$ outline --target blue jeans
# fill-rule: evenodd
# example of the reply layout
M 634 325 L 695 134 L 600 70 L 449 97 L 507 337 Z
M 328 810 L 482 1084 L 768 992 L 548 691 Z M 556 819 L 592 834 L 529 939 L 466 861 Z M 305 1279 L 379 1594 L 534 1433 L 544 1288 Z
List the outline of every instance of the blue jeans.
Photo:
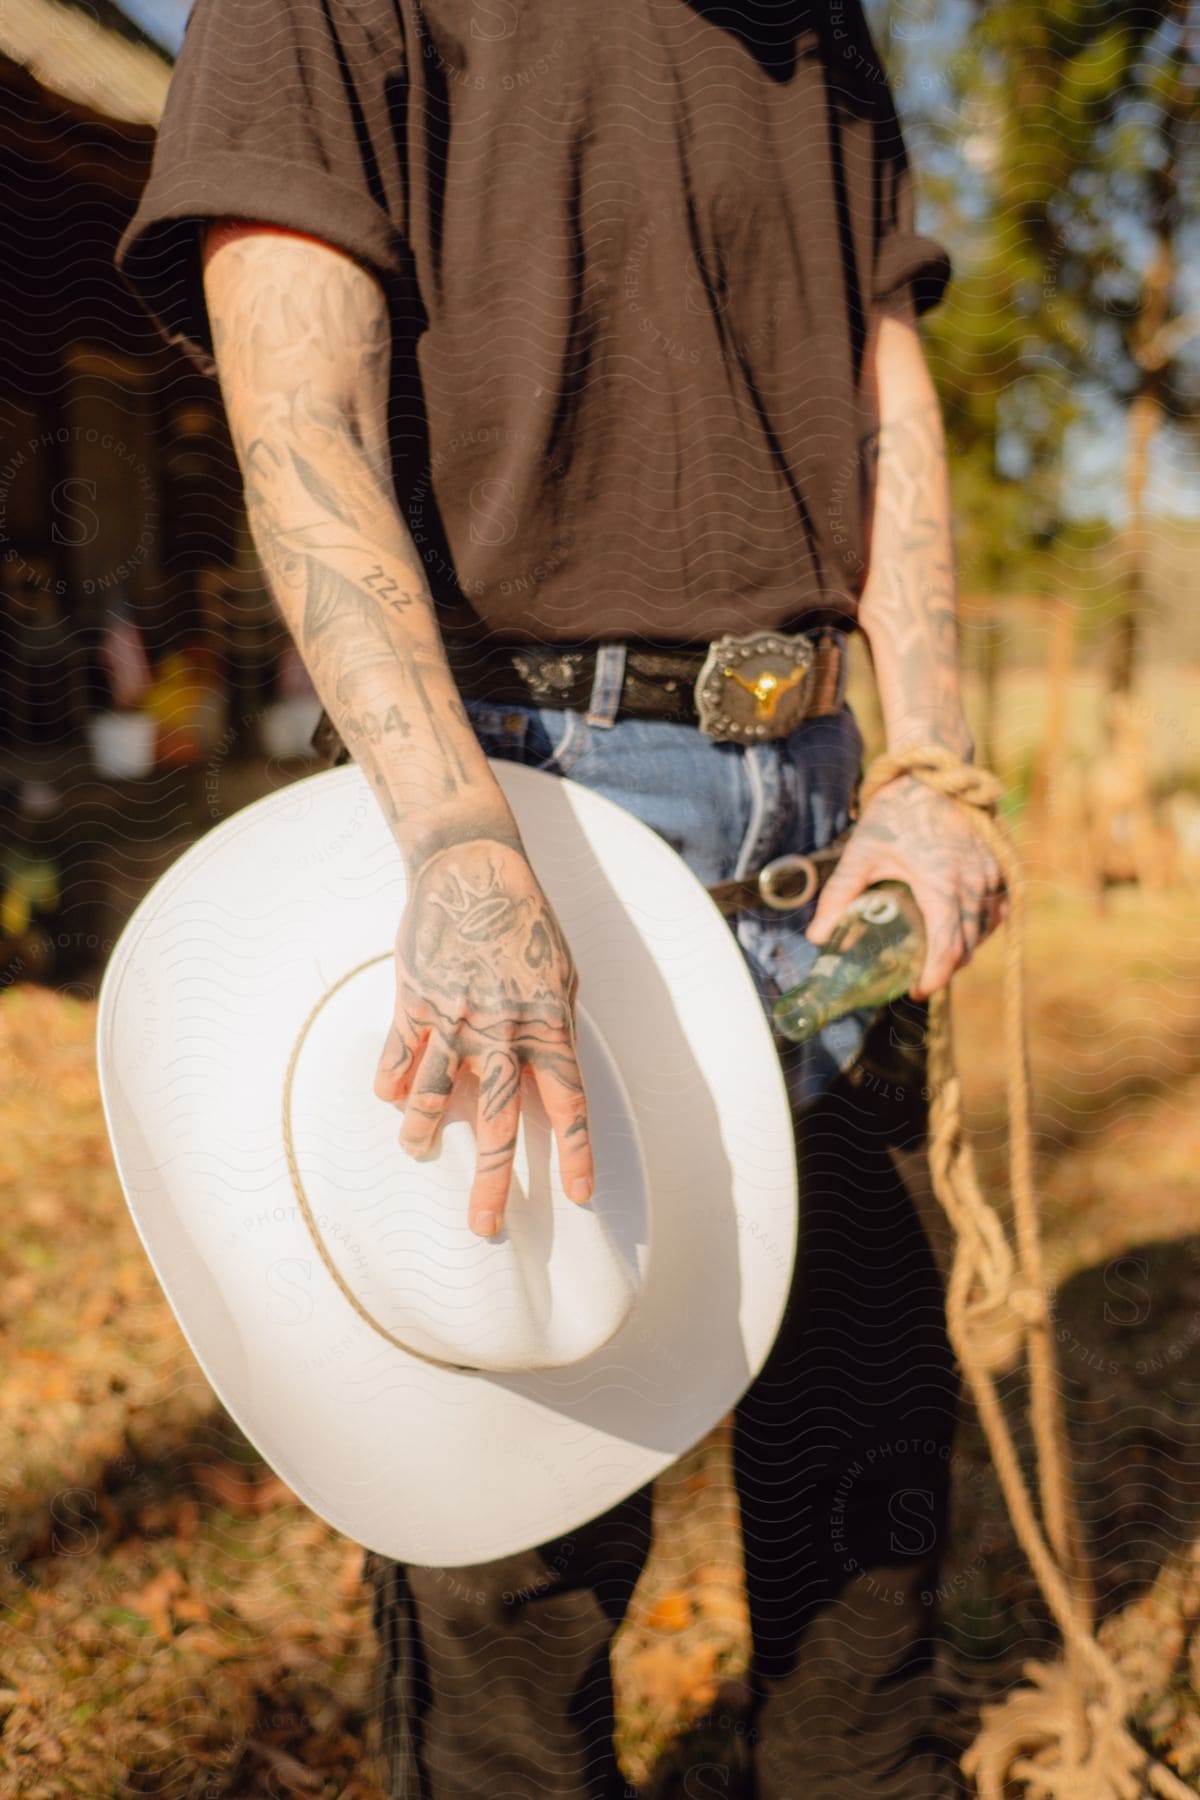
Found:
M 487 754 L 569 777 L 627 809 L 666 839 L 706 886 L 754 871 L 779 854 L 822 849 L 849 821 L 849 803 L 861 763 L 862 737 L 850 708 L 805 722 L 788 736 L 747 748 L 710 739 L 695 726 L 630 716 L 605 725 L 576 712 L 530 706 L 499 706 L 467 701 L 467 714 Z M 819 951 L 804 935 L 816 903 L 787 914 L 759 906 L 730 922 L 767 1008 L 776 996 L 804 979 Z M 854 1014 L 827 1027 L 811 1045 L 779 1048 L 794 1106 L 807 1106 L 855 1058 L 862 1045 L 867 1015 Z
M 725 1721 L 744 1768 L 714 1765 L 711 1731 L 703 1748 L 676 1745 L 669 1794 L 737 1800 L 946 1800 L 958 1790 L 935 1725 L 932 1681 L 935 1605 L 958 1385 L 944 1324 L 942 1276 L 929 1239 L 936 1212 L 928 1184 L 920 1079 L 899 1108 L 879 1080 L 856 1081 L 846 1066 L 863 1040 L 863 1018 L 832 1027 L 813 1045 L 781 1052 L 795 1107 L 801 1206 L 798 1260 L 783 1322 L 765 1366 L 735 1410 L 734 1465 L 754 1654 L 744 1711 Z M 648 1487 L 561 1539 L 495 1562 L 437 1569 L 366 1557 L 379 1650 L 376 1694 L 392 1800 L 618 1800 L 631 1794 L 615 1763 L 609 1650 L 652 1546 L 652 1489 Z M 805 723 L 788 737 L 748 749 L 715 743 L 690 725 L 630 717 L 611 724 L 613 690 L 590 718 L 552 708 L 466 704 L 487 753 L 567 775 L 628 809 L 668 840 L 705 884 L 740 875 L 778 854 L 822 847 L 845 825 L 862 744 L 849 710 Z M 817 953 L 803 936 L 810 908 L 788 915 L 759 909 L 731 923 L 765 1000 L 801 979 Z

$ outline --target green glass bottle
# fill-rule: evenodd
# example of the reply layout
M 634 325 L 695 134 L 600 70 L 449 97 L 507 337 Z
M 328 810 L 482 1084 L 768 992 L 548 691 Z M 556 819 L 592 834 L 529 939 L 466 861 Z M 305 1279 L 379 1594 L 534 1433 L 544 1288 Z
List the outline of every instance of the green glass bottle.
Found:
M 788 1040 L 800 1043 L 810 1040 L 827 1024 L 852 1011 L 880 1007 L 908 992 L 919 973 L 925 954 L 925 925 L 909 886 L 896 880 L 873 884 L 855 900 L 838 921 L 804 982 L 782 995 L 772 1007 L 775 1027 Z

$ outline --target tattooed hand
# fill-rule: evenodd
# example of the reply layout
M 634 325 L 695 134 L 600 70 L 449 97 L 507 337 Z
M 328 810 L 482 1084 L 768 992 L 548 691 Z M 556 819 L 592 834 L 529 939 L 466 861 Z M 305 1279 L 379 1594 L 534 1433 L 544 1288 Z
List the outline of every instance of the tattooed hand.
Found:
M 823 893 L 806 935 L 815 943 L 824 944 L 839 916 L 867 886 L 886 879 L 900 880 L 910 886 L 926 924 L 926 954 L 923 967 L 910 992 L 918 1001 L 944 985 L 1005 916 L 1007 901 L 998 864 L 954 803 L 914 776 L 901 776 L 881 788 L 867 804 Z
M 432 1155 L 454 1085 L 466 1081 L 476 1096 L 477 1165 L 467 1220 L 480 1236 L 499 1231 L 507 1199 L 519 1124 L 523 1078 L 536 1084 L 557 1140 L 562 1181 L 568 1197 L 583 1203 L 592 1192 L 593 1169 L 585 1098 L 575 1050 L 573 1014 L 578 975 L 560 927 L 520 848 L 486 836 L 438 849 L 420 864 L 396 938 L 396 1014 L 376 1071 L 375 1094 L 404 1108 L 400 1145 L 417 1158 Z

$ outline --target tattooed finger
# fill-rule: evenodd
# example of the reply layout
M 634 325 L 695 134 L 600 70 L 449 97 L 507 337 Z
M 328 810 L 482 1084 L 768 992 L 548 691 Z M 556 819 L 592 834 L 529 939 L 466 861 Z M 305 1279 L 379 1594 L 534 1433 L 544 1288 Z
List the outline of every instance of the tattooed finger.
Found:
M 956 907 L 948 907 L 940 904 L 927 911 L 927 954 L 918 981 L 910 991 L 915 999 L 924 999 L 944 985 L 969 954 L 962 912 Z
M 436 1143 L 460 1067 L 459 1058 L 438 1039 L 432 1037 L 427 1044 L 413 1079 L 399 1140 L 401 1148 L 414 1157 L 430 1155 Z
M 380 1099 L 393 1103 L 399 1101 L 406 1092 L 425 1034 L 422 1030 L 406 1017 L 403 1022 L 393 1020 L 374 1077 L 373 1090 Z
M 521 1060 L 514 1050 L 493 1050 L 487 1056 L 480 1075 L 480 1114 L 482 1118 L 491 1119 L 507 1111 L 518 1094 L 521 1074 Z
M 564 1079 L 563 1073 L 542 1068 L 537 1071 L 538 1090 L 556 1139 L 560 1175 L 564 1191 L 571 1200 L 582 1203 L 591 1198 L 594 1185 L 594 1168 L 586 1105 L 577 1068 Z
M 511 1100 L 504 1107 L 490 1114 L 486 1113 L 481 1096 L 476 1129 L 476 1173 L 469 1202 L 468 1221 L 471 1228 L 482 1236 L 490 1236 L 500 1229 L 511 1183 L 520 1116 L 519 1081 L 514 1081 Z

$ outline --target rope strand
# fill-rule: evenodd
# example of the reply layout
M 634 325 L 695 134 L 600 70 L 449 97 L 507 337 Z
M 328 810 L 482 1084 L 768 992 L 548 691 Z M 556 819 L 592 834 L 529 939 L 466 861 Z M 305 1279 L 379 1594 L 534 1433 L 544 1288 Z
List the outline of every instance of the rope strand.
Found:
M 1030 1683 L 983 1711 L 982 1727 L 961 1762 L 982 1800 L 1003 1800 L 1009 1782 L 1022 1786 L 1029 1800 L 1137 1800 L 1144 1782 L 1166 1800 L 1191 1792 L 1139 1745 L 1128 1728 L 1129 1698 L 1121 1672 L 1095 1637 L 1091 1582 L 1072 1478 L 1053 1344 L 1034 1178 L 1023 953 L 1025 890 L 1018 852 L 996 812 L 1003 787 L 993 772 L 964 763 L 943 746 L 929 744 L 883 754 L 871 764 L 862 783 L 861 806 L 893 778 L 910 774 L 953 801 L 995 857 L 1008 893 L 1003 998 L 1009 1165 L 1016 1253 L 980 1185 L 964 1128 L 961 1084 L 954 1066 L 949 987 L 930 996 L 927 1054 L 931 1092 L 928 1157 L 935 1193 L 955 1232 L 955 1251 L 946 1296 L 947 1330 L 975 1401 L 1015 1532 L 1063 1638 L 1065 1657 L 1061 1664 L 1027 1663 Z M 1040 1513 L 1029 1491 L 994 1376 L 1023 1350 L 1027 1365 Z

